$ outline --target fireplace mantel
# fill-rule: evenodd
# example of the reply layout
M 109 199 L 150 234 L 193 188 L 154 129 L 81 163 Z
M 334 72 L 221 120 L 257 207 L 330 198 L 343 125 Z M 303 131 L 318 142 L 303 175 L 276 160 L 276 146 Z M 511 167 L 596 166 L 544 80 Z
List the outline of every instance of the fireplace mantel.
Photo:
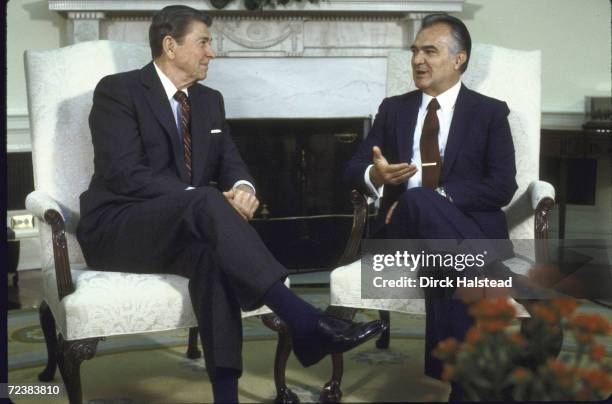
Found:
M 208 0 L 175 1 L 159 0 L 48 0 L 49 8 L 66 17 L 67 44 L 100 39 L 139 43 L 148 47 L 148 29 L 153 13 L 170 4 L 184 4 L 210 13 L 214 17 L 211 29 L 214 50 L 217 58 L 211 65 L 205 84 L 222 92 L 225 98 L 227 117 L 236 119 L 263 118 L 345 118 L 373 116 L 385 94 L 386 70 L 386 56 L 393 50 L 408 49 L 423 17 L 430 12 L 457 12 L 462 10 L 464 0 L 321 0 L 315 4 L 304 1 L 261 11 L 246 11 L 242 0 L 235 0 L 222 10 L 215 9 Z
M 267 8 L 262 12 L 271 14 L 288 12 L 297 13 L 326 13 L 330 12 L 353 13 L 360 13 L 364 12 L 377 14 L 382 13 L 443 12 L 458 12 L 462 10 L 464 0 L 321 0 L 317 3 L 304 2 L 294 2 L 274 8 Z M 49 0 L 49 10 L 61 12 L 106 12 L 110 13 L 139 12 L 154 12 L 168 5 L 175 4 L 183 4 L 198 9 L 214 12 L 242 12 L 253 13 L 245 8 L 242 0 L 235 0 L 229 3 L 222 11 L 213 7 L 208 0 L 196 0 L 177 2 L 161 0 Z
M 211 30 L 214 37 L 215 50 L 218 57 L 385 57 L 390 50 L 408 48 L 425 14 L 433 12 L 461 12 L 465 0 L 321 0 L 317 3 L 298 2 L 254 12 L 246 10 L 242 0 L 234 0 L 225 9 L 219 10 L 213 7 L 208 0 L 196 0 L 177 2 L 162 0 L 48 0 L 50 10 L 57 12 L 67 18 L 66 43 L 71 44 L 90 40 L 105 39 L 134 42 L 147 42 L 147 30 L 152 14 L 167 5 L 179 3 L 206 11 L 214 17 L 214 23 Z

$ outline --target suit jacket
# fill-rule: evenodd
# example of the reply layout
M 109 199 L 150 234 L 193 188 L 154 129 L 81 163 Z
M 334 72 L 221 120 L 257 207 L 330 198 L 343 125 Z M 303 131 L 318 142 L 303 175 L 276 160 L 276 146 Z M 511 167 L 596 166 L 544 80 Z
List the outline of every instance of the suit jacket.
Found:
M 517 188 L 514 147 L 507 117 L 509 110 L 506 103 L 475 92 L 462 85 L 456 101 L 443 161 L 440 183 L 458 208 L 476 221 L 488 238 L 508 238 L 508 230 L 506 220 L 501 208 L 509 203 Z M 364 181 L 364 173 L 372 161 L 372 146 L 377 145 L 390 163 L 411 162 L 413 146 L 413 137 L 423 92 L 417 90 L 401 95 L 383 99 L 371 130 L 355 155 L 346 165 L 344 180 L 350 186 L 366 194 L 371 194 Z M 406 189 L 406 183 L 395 186 L 385 185 L 384 193 L 378 218 L 372 229 L 374 233 L 381 229 L 388 209 Z
M 95 154 L 94 172 L 89 188 L 81 196 L 81 222 L 79 227 L 95 228 L 100 219 L 121 209 L 126 205 L 154 198 L 168 193 L 184 191 L 190 185 L 195 187 L 209 185 L 217 186 L 223 190 L 230 189 L 237 180 L 246 180 L 254 183 L 232 140 L 226 123 L 223 99 L 219 92 L 197 83 L 188 88 L 191 112 L 192 160 L 192 184 L 188 183 L 182 145 L 172 110 L 161 82 L 152 62 L 141 69 L 107 76 L 101 80 L 94 91 L 93 104 L 89 120 Z M 79 237 L 95 236 L 80 232 Z M 220 129 L 221 133 L 211 133 L 211 129 Z

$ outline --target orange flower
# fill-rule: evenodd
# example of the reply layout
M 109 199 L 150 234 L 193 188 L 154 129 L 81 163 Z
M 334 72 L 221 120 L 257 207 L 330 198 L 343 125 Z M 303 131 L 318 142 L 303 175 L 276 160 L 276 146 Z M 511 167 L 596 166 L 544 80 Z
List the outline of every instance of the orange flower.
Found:
M 459 345 L 458 341 L 454 338 L 447 338 L 439 343 L 432 353 L 434 357 L 441 359 L 446 359 L 451 357 L 455 355 L 455 354 L 459 349 Z
M 532 373 L 529 369 L 522 367 L 517 367 L 512 371 L 511 376 L 512 380 L 516 382 L 519 382 L 528 380 L 532 377 Z
M 558 360 L 552 360 L 552 359 L 547 362 L 547 366 L 549 370 L 551 370 L 554 374 L 558 376 L 562 376 L 563 374 L 567 373 L 568 369 L 566 365 L 562 362 Z
M 574 316 L 571 323 L 575 327 L 584 332 L 606 335 L 612 331 L 612 327 L 608 320 L 604 317 L 600 315 L 594 314 L 588 314 L 582 313 Z
M 441 376 L 442 380 L 446 381 L 450 381 L 453 377 L 455 372 L 453 366 L 446 364 L 445 364 L 443 368 L 443 371 Z
M 589 355 L 592 360 L 597 361 L 601 360 L 602 359 L 606 356 L 606 347 L 600 344 L 595 344 L 591 349 Z
M 516 344 L 520 346 L 521 346 L 525 345 L 526 341 L 523 335 L 519 332 L 515 332 L 510 335 L 510 337 L 511 341 Z
M 576 300 L 571 298 L 566 298 L 562 299 L 551 299 L 551 303 L 559 312 L 563 316 L 568 316 L 574 312 L 578 305 Z
M 594 389 L 608 393 L 612 388 L 612 378 L 604 371 L 600 369 L 591 369 L 593 370 L 587 371 L 584 377 L 586 382 Z
M 483 320 L 479 322 L 479 325 L 484 332 L 489 333 L 493 333 L 503 329 L 508 325 L 508 323 L 504 321 L 498 320 Z
M 471 315 L 480 320 L 485 319 L 510 320 L 514 318 L 516 314 L 515 308 L 509 303 L 507 299 L 483 299 L 471 304 L 469 311 Z
M 532 311 L 535 316 L 544 319 L 548 324 L 557 322 L 558 318 L 556 314 L 552 309 L 541 304 L 536 304 L 532 306 Z
M 482 335 L 481 331 L 477 328 L 475 327 L 471 327 L 466 334 L 465 340 L 470 344 L 474 344 L 475 343 L 480 339 Z

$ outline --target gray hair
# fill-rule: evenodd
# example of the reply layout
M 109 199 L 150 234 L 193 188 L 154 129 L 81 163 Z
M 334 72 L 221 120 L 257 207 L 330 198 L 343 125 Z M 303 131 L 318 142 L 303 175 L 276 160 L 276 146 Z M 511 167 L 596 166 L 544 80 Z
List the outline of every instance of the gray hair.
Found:
M 450 50 L 453 55 L 455 55 L 462 51 L 466 51 L 467 57 L 465 62 L 460 68 L 462 73 L 466 71 L 470 57 L 471 51 L 471 37 L 464 23 L 456 17 L 441 13 L 427 15 L 422 21 L 421 30 L 437 24 L 446 24 L 451 30 L 452 38 L 452 42 L 450 46 Z

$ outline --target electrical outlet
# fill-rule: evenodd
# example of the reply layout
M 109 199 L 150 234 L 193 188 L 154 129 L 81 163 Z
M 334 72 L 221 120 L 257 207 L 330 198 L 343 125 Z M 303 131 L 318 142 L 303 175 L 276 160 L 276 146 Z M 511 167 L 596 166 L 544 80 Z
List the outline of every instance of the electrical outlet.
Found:
M 18 229 L 34 229 L 34 216 L 30 214 L 24 214 L 22 215 L 17 215 L 11 216 L 11 223 L 10 227 L 15 230 Z

